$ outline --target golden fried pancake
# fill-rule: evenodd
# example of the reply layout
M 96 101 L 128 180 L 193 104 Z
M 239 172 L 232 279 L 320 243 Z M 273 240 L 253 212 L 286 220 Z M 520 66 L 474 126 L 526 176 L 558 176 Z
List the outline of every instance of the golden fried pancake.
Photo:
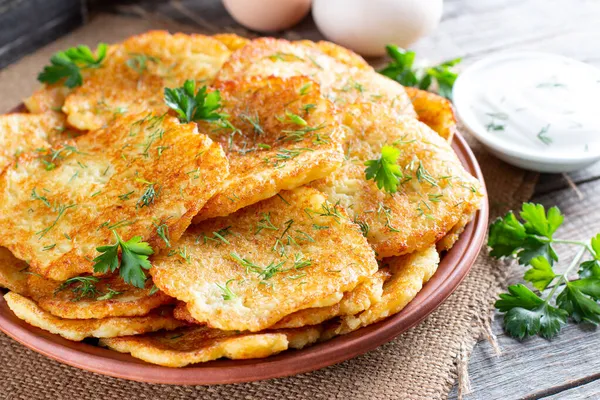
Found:
M 179 320 L 184 321 L 192 325 L 206 325 L 198 321 L 192 316 L 187 307 L 186 303 L 180 301 L 177 302 L 173 312 L 174 317 Z
M 61 83 L 55 83 L 57 84 L 48 85 L 44 84 L 28 98 L 24 100 L 24 104 L 29 112 L 35 114 L 53 111 L 56 112 L 60 112 L 66 97 L 69 93 L 70 89 Z
M 310 325 L 316 325 L 337 316 L 346 315 L 354 315 L 369 308 L 371 305 L 380 301 L 382 294 L 384 281 L 390 277 L 390 275 L 387 269 L 380 269 L 379 271 L 360 284 L 353 290 L 344 294 L 344 296 L 340 302 L 328 307 L 304 309 L 291 314 L 285 317 L 272 326 L 271 329 L 290 328 L 295 328 Z
M 10 251 L 4 247 L 0 247 L 0 287 L 2 287 L 21 294 L 27 294 L 27 280 L 28 276 L 25 271 L 26 271 L 28 267 L 27 263 L 14 257 Z
M 406 87 L 405 89 L 412 103 L 419 120 L 427 125 L 450 143 L 457 129 L 457 121 L 450 101 L 434 93 L 410 87 Z
M 171 367 L 181 367 L 191 364 L 205 362 L 221 358 L 238 359 L 264 358 L 276 354 L 289 348 L 300 348 L 317 341 L 320 333 L 319 328 L 308 328 L 256 333 L 225 331 L 203 327 L 192 327 L 179 329 L 171 332 L 159 332 L 138 336 L 132 336 L 107 339 L 101 339 L 100 344 L 123 353 L 131 353 L 132 356 L 150 363 Z
M 325 179 L 313 182 L 312 186 L 326 193 L 330 202 L 337 202 L 346 209 L 351 218 L 360 225 L 369 242 L 375 250 L 379 259 L 426 249 L 446 235 L 461 219 L 466 214 L 471 214 L 479 208 L 482 196 L 479 182 L 464 169 L 449 144 L 424 124 L 410 117 L 396 117 L 390 114 L 384 106 L 361 104 L 347 109 L 343 123 L 348 127 L 346 150 L 347 158 L 341 167 Z M 391 194 L 379 189 L 373 180 L 366 180 L 364 163 L 368 160 L 380 159 L 382 145 L 392 145 L 401 151 L 397 162 L 403 173 L 397 193 Z
M 425 250 L 399 257 L 394 257 L 384 261 L 390 270 L 392 277 L 384 283 L 382 299 L 365 311 L 355 316 L 344 317 L 341 331 L 345 332 L 375 323 L 399 312 L 416 296 L 423 286 L 433 275 L 437 269 L 440 259 L 435 247 L 431 247 Z
M 84 277 L 83 282 L 77 278 L 71 281 L 59 282 L 47 279 L 35 274 L 29 274 L 27 282 L 28 294 L 41 308 L 58 317 L 70 319 L 98 319 L 110 317 L 141 316 L 147 315 L 150 311 L 162 305 L 172 303 L 173 299 L 161 292 L 148 280 L 145 288 L 138 288 L 125 283 L 120 276 L 116 275 L 101 278 L 93 277 Z
M 202 206 L 219 188 L 228 171 L 227 163 L 221 147 L 206 136 L 198 133 L 195 124 L 180 124 L 174 117 L 149 114 L 121 117 L 108 128 L 78 137 L 69 145 L 55 148 L 47 152 L 23 155 L 19 160 L 19 168 L 7 168 L 0 177 L 0 245 L 7 247 L 16 257 L 30 262 L 31 271 L 52 279 L 62 281 L 80 274 L 93 272 L 93 260 L 98 254 L 96 247 L 114 243 L 113 229 L 126 241 L 137 235 L 149 243 L 155 251 L 167 247 L 178 239 Z
M 348 49 L 328 41 L 321 41 L 315 42 L 308 40 L 301 40 L 293 43 L 299 44 L 318 49 L 321 52 L 335 59 L 336 61 L 341 62 L 349 66 L 367 70 L 372 70 L 372 67 L 359 55 Z
M 9 292 L 3 296 L 9 307 L 17 317 L 32 325 L 70 340 L 80 341 L 88 337 L 104 338 L 140 334 L 164 329 L 169 330 L 176 329 L 184 324 L 173 317 L 170 308 L 156 310 L 146 316 L 140 317 L 117 317 L 111 318 L 82 320 L 64 319 L 54 316 L 41 308 L 33 301 L 14 292 Z
M 439 255 L 434 246 L 428 249 L 399 257 L 395 257 L 384 260 L 383 264 L 391 271 L 391 278 L 384 283 L 381 301 L 372 305 L 365 311 L 356 315 L 350 315 L 342 317 L 340 322 L 334 322 L 326 324 L 320 340 L 327 340 L 337 335 L 345 334 L 380 321 L 401 311 L 420 291 L 425 283 L 434 275 L 439 263 Z
M 295 77 L 287 79 L 275 78 L 244 80 L 232 82 L 222 82 L 215 87 L 221 92 L 223 104 L 222 112 L 230 115 L 227 127 L 220 122 L 199 122 L 199 131 L 208 133 L 214 141 L 221 143 L 228 157 L 231 173 L 224 183 L 222 191 L 212 198 L 193 220 L 197 222 L 213 217 L 229 215 L 239 209 L 275 195 L 282 190 L 293 189 L 313 180 L 325 177 L 341 164 L 343 157 L 341 142 L 343 131 L 329 101 L 322 97 L 316 84 L 304 77 Z
M 378 269 L 372 250 L 356 225 L 337 207 L 327 202 L 322 194 L 314 189 L 298 188 L 240 210 L 228 217 L 212 219 L 191 227 L 183 236 L 170 256 L 164 253 L 154 258 L 151 273 L 156 285 L 167 294 L 186 303 L 194 319 L 218 329 L 259 331 L 272 325 L 285 316 L 302 309 L 329 306 L 339 302 L 345 293 L 352 290 Z
M 237 50 L 241 48 L 250 42 L 250 40 L 235 34 L 227 33 L 221 33 L 223 34 L 218 34 L 211 36 L 215 39 L 221 42 L 231 51 Z
M 446 236 L 436 243 L 436 247 L 439 252 L 450 250 L 459 239 L 467 224 L 475 217 L 476 211 L 470 214 L 464 214 L 456 225 L 450 230 Z
M 62 135 L 64 128 L 64 117 L 57 113 L 49 112 L 50 113 L 34 114 L 19 113 L 0 115 L 0 171 L 10 164 L 16 162 L 18 156 L 26 152 L 50 147 L 49 142 L 54 142 L 56 136 Z M 18 167 L 17 163 L 14 167 Z
M 209 84 L 231 52 L 218 40 L 211 37 L 197 34 L 189 35 L 178 33 L 172 35 L 165 31 L 151 31 L 140 35 L 131 37 L 121 44 L 110 46 L 106 60 L 100 68 L 89 71 L 80 87 L 75 88 L 66 98 L 63 109 L 68 116 L 68 123 L 81 130 L 92 130 L 101 128 L 115 119 L 119 115 L 151 111 L 162 112 L 166 110 L 163 98 L 163 88 L 180 86 L 189 78 L 205 84 Z
M 414 109 L 402 85 L 378 73 L 358 56 L 333 44 L 322 42 L 316 44 L 310 41 L 292 42 L 282 39 L 260 38 L 251 41 L 249 44 L 234 52 L 222 68 L 217 77 L 218 81 L 237 79 L 252 76 L 266 77 L 271 76 L 287 77 L 300 75 L 309 77 L 318 83 L 323 94 L 335 104 L 342 107 L 359 102 L 379 103 L 388 105 L 396 114 L 415 116 Z

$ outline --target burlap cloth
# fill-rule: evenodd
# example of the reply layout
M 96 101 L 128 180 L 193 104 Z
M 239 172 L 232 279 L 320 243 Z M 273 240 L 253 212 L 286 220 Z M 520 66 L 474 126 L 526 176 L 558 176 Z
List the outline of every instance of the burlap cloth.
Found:
M 489 322 L 491 303 L 508 278 L 506 270 L 482 253 L 468 276 L 452 296 L 421 324 L 387 344 L 367 354 L 325 369 L 292 377 L 252 383 L 204 387 L 153 385 L 126 381 L 86 372 L 58 363 L 27 349 L 0 333 L 0 399 L 31 400 L 85 399 L 89 400 L 166 399 L 295 399 L 432 399 L 446 398 L 454 383 L 466 369 L 469 354 L 478 338 L 482 337 Z M 88 25 L 0 72 L 0 112 L 5 112 L 17 104 L 37 87 L 36 75 L 55 51 L 79 44 L 94 45 L 100 41 L 113 42 L 149 29 L 167 28 L 173 31 L 191 31 L 189 27 L 176 26 L 171 23 L 103 15 L 95 17 Z M 488 190 L 492 219 L 509 209 L 517 207 L 532 195 L 537 176 L 509 166 L 486 153 L 476 141 L 468 139 L 483 169 Z

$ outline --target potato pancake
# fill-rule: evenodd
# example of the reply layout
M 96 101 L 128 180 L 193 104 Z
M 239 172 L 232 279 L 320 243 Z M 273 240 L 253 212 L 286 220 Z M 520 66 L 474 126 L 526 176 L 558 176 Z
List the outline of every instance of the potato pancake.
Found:
M 189 327 L 170 332 L 158 332 L 137 336 L 131 336 L 100 340 L 100 344 L 122 353 L 129 353 L 134 357 L 141 359 L 147 362 L 169 367 L 183 367 L 190 364 L 205 362 L 221 358 L 240 359 L 264 358 L 276 354 L 289 348 L 301 348 L 318 340 L 320 332 L 318 328 L 307 328 L 256 333 L 250 333 L 218 330 L 205 327 Z
M 12 253 L 7 248 L 0 247 L 0 287 L 5 288 L 23 295 L 27 294 L 27 280 L 28 276 L 25 272 L 28 267 L 27 263 L 14 257 Z
M 218 81 L 246 78 L 252 76 L 266 77 L 271 76 L 289 77 L 294 76 L 307 76 L 318 83 L 324 96 L 340 107 L 359 102 L 387 104 L 396 114 L 415 116 L 412 105 L 402 85 L 378 73 L 365 62 L 359 56 L 330 43 L 322 42 L 316 44 L 310 41 L 292 42 L 282 39 L 260 38 L 251 41 L 249 44 L 234 52 L 222 68 L 217 77 Z
M 380 321 L 401 311 L 420 292 L 424 285 L 433 275 L 437 269 L 440 259 L 434 246 L 428 249 L 399 257 L 394 257 L 384 260 L 382 264 L 389 268 L 392 277 L 383 284 L 383 292 L 381 300 L 359 314 L 345 316 L 339 321 L 334 321 L 325 324 L 320 340 L 328 340 L 335 336 L 348 333 Z
M 450 250 L 459 239 L 466 226 L 475 216 L 476 212 L 471 213 L 473 214 L 464 214 L 456 225 L 450 230 L 446 236 L 436 243 L 437 250 L 440 252 Z
M 223 106 L 221 112 L 230 115 L 228 121 L 198 122 L 199 130 L 208 134 L 225 149 L 230 165 L 230 174 L 224 183 L 222 191 L 210 199 L 193 221 L 197 222 L 210 218 L 229 215 L 239 209 L 275 195 L 282 190 L 290 190 L 309 182 L 326 176 L 340 165 L 343 158 L 342 145 L 343 131 L 330 103 L 322 97 L 316 84 L 304 77 L 294 77 L 287 79 L 275 78 L 244 80 L 232 82 L 222 82 L 214 87 L 221 92 Z
M 310 325 L 316 325 L 337 316 L 346 315 L 354 315 L 369 308 L 371 305 L 380 301 L 382 295 L 384 281 L 390 277 L 390 275 L 387 269 L 380 269 L 379 271 L 360 284 L 353 290 L 344 294 L 344 296 L 340 302 L 328 307 L 304 309 L 291 314 L 285 317 L 272 326 L 271 329 L 294 328 Z
M 167 109 L 163 101 L 163 88 L 181 86 L 188 78 L 208 85 L 231 53 L 221 41 L 211 37 L 197 34 L 189 35 L 180 33 L 170 34 L 165 31 L 151 31 L 140 35 L 131 37 L 120 44 L 110 46 L 106 59 L 100 68 L 89 70 L 84 77 L 83 84 L 72 91 L 66 98 L 62 109 L 68 116 L 69 124 L 81 130 L 92 130 L 104 127 L 119 115 L 151 111 L 162 112 Z
M 434 93 L 410 87 L 406 87 L 405 89 L 412 103 L 419 120 L 427 125 L 450 143 L 457 130 L 457 121 L 453 110 L 452 103 L 448 100 Z
M 147 315 L 150 311 L 160 306 L 173 303 L 173 299 L 160 291 L 154 286 L 151 280 L 147 280 L 145 288 L 139 288 L 126 284 L 120 276 L 116 275 L 101 278 L 92 276 L 78 277 L 62 283 L 44 278 L 38 275 L 30 274 L 27 281 L 28 295 L 43 309 L 58 317 L 70 319 L 98 319 L 110 317 L 141 316 Z
M 381 300 L 383 283 L 390 275 L 387 269 L 380 269 L 378 272 L 371 276 L 361 283 L 352 291 L 345 293 L 341 301 L 331 306 L 318 308 L 312 308 L 301 310 L 286 316 L 275 324 L 268 329 L 275 329 L 296 328 L 311 325 L 317 325 L 329 319 L 342 315 L 354 315 L 370 307 L 371 304 Z M 192 316 L 184 302 L 179 302 L 174 309 L 174 316 L 178 319 L 194 325 L 202 324 Z
M 119 317 L 100 319 L 79 320 L 58 318 L 54 316 L 41 308 L 33 301 L 14 292 L 9 292 L 3 296 L 9 308 L 14 312 L 17 317 L 34 326 L 70 340 L 80 341 L 88 337 L 105 338 L 140 334 L 164 329 L 169 330 L 180 328 L 184 324 L 172 317 L 172 310 L 168 308 L 155 310 L 147 316 L 139 317 Z
M 30 113 L 35 114 L 53 111 L 56 112 L 60 112 L 64 103 L 66 96 L 70 93 L 70 89 L 61 83 L 55 83 L 57 84 L 48 85 L 44 84 L 28 98 L 24 100 L 24 105 Z
M 227 33 L 220 34 L 216 34 L 211 37 L 221 42 L 231 51 L 237 50 L 241 48 L 250 42 L 250 40 L 235 34 Z
M 392 275 L 390 279 L 384 283 L 382 300 L 365 311 L 355 316 L 344 317 L 340 332 L 345 333 L 377 322 L 401 311 L 421 290 L 423 286 L 433 275 L 437 269 L 440 259 L 435 247 L 431 247 L 425 250 L 399 257 L 394 257 L 384 261 Z
M 64 128 L 64 117 L 57 113 L 49 112 L 51 113 L 35 114 L 18 113 L 2 115 L 0 117 L 0 171 L 10 164 L 15 162 L 21 154 L 38 149 L 42 149 L 50 147 L 49 141 L 54 142 L 56 136 L 62 135 Z
M 347 157 L 341 167 L 326 178 L 313 182 L 312 186 L 326 193 L 332 203 L 338 202 L 361 227 L 369 242 L 375 249 L 378 259 L 410 253 L 428 248 L 447 234 L 461 219 L 466 214 L 471 214 L 480 207 L 482 196 L 479 182 L 466 171 L 448 143 L 424 124 L 410 117 L 399 117 L 391 115 L 384 106 L 362 104 L 348 108 L 344 115 L 344 124 L 348 127 L 346 149 Z M 382 145 L 392 145 L 401 151 L 397 162 L 402 170 L 398 192 L 391 194 L 379 189 L 374 181 L 365 179 L 365 161 L 380 159 Z
M 181 124 L 173 117 L 149 113 L 122 117 L 107 128 L 78 137 L 68 145 L 56 147 L 48 151 L 25 154 L 20 157 L 18 168 L 7 168 L 0 176 L 0 245 L 7 247 L 16 257 L 28 261 L 32 271 L 51 279 L 62 281 L 80 274 L 93 272 L 93 258 L 98 255 L 96 247 L 114 243 L 113 229 L 126 241 L 137 235 L 150 244 L 155 251 L 167 247 L 178 239 L 205 202 L 216 193 L 228 172 L 227 160 L 220 146 L 198 132 L 195 124 Z
M 230 216 L 209 220 L 189 228 L 170 254 L 163 253 L 154 258 L 150 272 L 156 285 L 167 294 L 186 303 L 189 311 L 196 320 L 217 329 L 258 331 L 269 327 L 287 315 L 306 308 L 325 307 L 339 302 L 345 292 L 350 291 L 377 271 L 378 267 L 372 250 L 356 225 L 351 222 L 342 210 L 326 201 L 323 194 L 313 189 L 302 187 L 279 195 L 238 211 Z

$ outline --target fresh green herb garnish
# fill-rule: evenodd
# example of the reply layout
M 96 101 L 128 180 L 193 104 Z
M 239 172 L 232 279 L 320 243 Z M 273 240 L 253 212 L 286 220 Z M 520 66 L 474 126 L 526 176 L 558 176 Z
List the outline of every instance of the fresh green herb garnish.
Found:
M 158 195 L 159 192 L 155 190 L 155 185 L 155 183 L 148 184 L 146 191 L 144 192 L 138 201 L 136 205 L 136 208 L 142 208 L 145 206 L 149 206 L 154 203 L 155 200 Z
M 548 124 L 540 130 L 540 131 L 537 135 L 537 137 L 540 141 L 546 145 L 550 145 L 553 141 L 548 135 L 547 137 L 547 133 L 550 127 L 550 125 Z
M 99 278 L 92 276 L 78 276 L 68 279 L 63 282 L 55 289 L 54 294 L 56 294 L 64 290 L 69 289 L 76 295 L 74 301 L 78 301 L 84 298 L 93 298 L 99 295 L 96 285 L 100 280 Z
M 160 224 L 153 223 L 153 224 L 156 228 L 157 233 L 160 238 L 164 241 L 167 247 L 171 247 L 169 236 L 169 232 L 168 227 L 165 223 Z
M 390 63 L 378 72 L 396 81 L 405 86 L 417 87 L 423 90 L 428 90 L 434 80 L 437 84 L 437 90 L 440 95 L 449 99 L 452 99 L 452 88 L 458 75 L 452 68 L 462 61 L 460 58 L 447 61 L 435 66 L 422 68 L 414 68 L 415 52 L 406 50 L 394 45 L 386 45 L 387 54 L 393 59 Z
M 393 193 L 397 192 L 398 186 L 403 175 L 400 166 L 398 166 L 397 161 L 400 155 L 400 150 L 392 146 L 386 145 L 382 147 L 380 159 L 366 161 L 364 165 L 368 167 L 365 170 L 365 175 L 367 180 L 372 179 L 376 182 L 378 188 L 384 190 L 389 193 Z
M 100 301 L 105 300 L 109 300 L 113 298 L 113 297 L 123 293 L 124 292 L 117 291 L 109 287 L 107 292 L 103 295 L 96 298 L 96 300 Z
M 130 58 L 126 61 L 126 65 L 141 75 L 146 71 L 148 67 L 148 63 L 151 62 L 155 63 L 159 62 L 159 59 L 153 56 L 149 56 L 145 54 L 135 53 L 131 53 Z
M 508 293 L 503 293 L 495 304 L 496 308 L 504 313 L 504 328 L 509 335 L 519 339 L 534 335 L 550 338 L 557 335 L 569 317 L 576 323 L 587 322 L 597 326 L 600 322 L 600 306 L 597 301 L 600 300 L 600 234 L 587 241 L 566 240 L 555 238 L 554 234 L 563 222 L 564 218 L 557 207 L 552 207 L 547 212 L 541 204 L 524 203 L 520 212 L 521 222 L 511 211 L 491 224 L 488 243 L 491 248 L 490 254 L 496 258 L 507 257 L 516 257 L 520 264 L 532 267 L 524 273 L 524 280 L 532 285 L 534 291 L 521 284 L 508 286 Z M 558 261 L 558 256 L 553 247 L 556 243 L 579 246 L 580 250 L 562 274 L 556 273 L 553 268 L 553 264 Z M 577 279 L 570 279 L 572 272 L 578 267 L 578 275 Z M 586 252 L 591 256 L 590 260 L 581 262 Z
M 119 273 L 125 282 L 142 289 L 145 287 L 146 276 L 144 270 L 150 269 L 151 265 L 147 257 L 155 253 L 147 242 L 142 242 L 141 236 L 136 236 L 125 242 L 120 237 L 117 232 L 113 230 L 113 233 L 116 239 L 116 243 L 111 245 L 97 247 L 96 250 L 101 254 L 94 259 L 94 271 L 100 273 L 114 272 L 119 268 Z M 119 260 L 119 247 L 121 251 L 121 257 Z
M 187 80 L 182 87 L 174 88 L 165 88 L 164 93 L 165 103 L 172 109 L 176 111 L 181 122 L 188 122 L 203 120 L 214 121 L 226 118 L 226 115 L 217 112 L 222 106 L 220 92 L 217 90 L 211 92 L 207 92 L 207 87 L 203 86 L 196 91 L 196 83 L 192 80 Z
M 236 297 L 235 293 L 229 288 L 229 284 L 233 281 L 235 281 L 235 279 L 229 279 L 225 284 L 225 285 L 216 284 L 219 289 L 223 292 L 222 295 L 223 299 L 227 301 L 227 300 L 231 300 Z
M 81 71 L 85 69 L 99 68 L 106 57 L 107 49 L 106 43 L 100 43 L 96 51 L 96 57 L 92 52 L 88 46 L 81 45 L 76 47 L 70 48 L 64 51 L 56 53 L 50 59 L 51 65 L 45 66 L 43 70 L 38 76 L 38 80 L 43 83 L 52 84 L 64 79 L 64 85 L 70 88 L 80 86 L 83 82 Z

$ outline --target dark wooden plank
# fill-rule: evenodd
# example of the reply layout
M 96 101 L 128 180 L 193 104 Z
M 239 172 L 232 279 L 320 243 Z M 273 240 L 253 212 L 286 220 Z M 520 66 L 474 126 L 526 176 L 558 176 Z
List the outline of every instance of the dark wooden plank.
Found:
M 84 0 L 0 0 L 0 69 L 17 60 L 23 56 L 67 33 L 84 23 L 86 8 Z
M 563 189 L 569 186 L 567 179 L 567 177 L 571 180 L 573 184 L 578 185 L 596 180 L 600 178 L 600 162 L 584 169 L 566 174 L 568 176 L 565 177 L 559 174 L 542 174 L 536 188 L 536 195 L 543 195 L 554 191 Z
M 593 399 L 595 400 L 600 398 L 600 380 L 594 380 L 594 381 L 572 388 L 550 395 L 541 398 L 547 400 L 578 400 Z

